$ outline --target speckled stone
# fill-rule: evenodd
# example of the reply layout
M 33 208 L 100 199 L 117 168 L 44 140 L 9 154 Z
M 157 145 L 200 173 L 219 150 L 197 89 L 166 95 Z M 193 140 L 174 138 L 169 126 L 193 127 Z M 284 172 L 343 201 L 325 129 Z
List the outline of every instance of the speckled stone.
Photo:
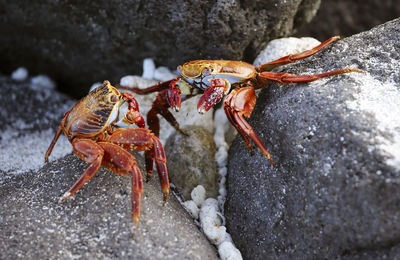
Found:
M 301 25 L 310 21 L 319 7 L 320 0 L 291 0 L 247 1 L 205 0 L 201 1 L 175 0 L 162 1 L 154 0 L 100 0 L 92 2 L 68 1 L 51 1 L 29 2 L 9 0 L 2 0 L 0 7 L 0 32 L 4 37 L 0 38 L 1 71 L 8 73 L 20 66 L 25 66 L 32 74 L 45 73 L 58 82 L 63 90 L 77 97 L 84 96 L 93 82 L 108 80 L 114 82 L 124 75 L 141 73 L 143 59 L 151 57 L 159 64 L 175 69 L 178 65 L 193 59 L 238 59 L 251 61 L 266 44 L 269 40 L 288 35 Z
M 219 177 L 215 160 L 216 146 L 214 142 L 212 134 L 204 128 L 199 126 L 188 126 L 182 129 L 188 136 L 182 135 L 181 133 L 175 132 L 168 140 L 165 147 L 168 160 L 167 165 L 171 172 L 170 177 L 171 182 L 175 185 L 186 200 L 190 200 L 192 191 L 196 186 L 201 185 L 206 189 L 206 197 L 212 197 L 216 198 L 218 194 L 218 179 Z
M 107 170 L 101 168 L 91 181 L 72 197 L 61 204 L 57 204 L 59 197 L 72 186 L 88 165 L 74 155 L 70 155 L 56 161 L 51 162 L 37 172 L 33 172 L 8 177 L 0 176 L 3 180 L 0 191 L 0 209 L 1 213 L 0 222 L 0 239 L 0 259 L 69 259 L 73 258 L 102 259 L 218 259 L 216 249 L 212 246 L 194 223 L 192 219 L 172 194 L 165 206 L 163 206 L 162 193 L 158 180 L 153 180 L 144 184 L 144 189 L 141 220 L 133 238 L 131 236 L 132 222 L 130 204 L 130 178 L 116 175 Z M 143 160 L 139 160 L 140 165 L 144 164 Z
M 400 73 L 400 18 L 371 30 L 342 40 L 310 58 L 282 67 L 279 71 L 297 74 L 312 74 L 345 67 L 360 67 L 366 74 L 355 73 L 332 77 L 307 84 L 273 84 L 261 92 L 252 117 L 249 121 L 277 164 L 275 169 L 260 153 L 250 156 L 242 140 L 238 136 L 230 149 L 228 177 L 228 195 L 225 210 L 228 230 L 245 259 L 336 259 L 400 258 L 398 242 L 400 237 L 400 156 L 399 152 L 400 142 Z

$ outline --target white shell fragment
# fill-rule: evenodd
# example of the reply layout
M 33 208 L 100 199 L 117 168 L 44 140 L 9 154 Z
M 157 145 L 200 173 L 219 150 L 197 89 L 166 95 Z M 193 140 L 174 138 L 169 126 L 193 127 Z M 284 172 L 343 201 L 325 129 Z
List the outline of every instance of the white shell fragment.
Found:
M 28 76 L 28 72 L 26 68 L 22 67 L 20 67 L 11 74 L 11 78 L 16 81 L 22 81 L 26 80 Z
M 191 193 L 191 197 L 192 199 L 198 207 L 200 207 L 204 201 L 206 196 L 206 192 L 205 188 L 201 185 L 199 185 L 193 189 Z

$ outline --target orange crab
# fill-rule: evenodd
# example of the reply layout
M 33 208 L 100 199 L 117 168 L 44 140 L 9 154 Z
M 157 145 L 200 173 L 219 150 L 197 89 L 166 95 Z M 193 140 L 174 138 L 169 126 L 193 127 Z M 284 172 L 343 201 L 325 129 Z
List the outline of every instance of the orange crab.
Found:
M 153 92 L 160 91 L 147 115 L 147 122 L 150 128 L 158 137 L 160 124 L 157 114 L 160 114 L 177 130 L 182 132 L 177 121 L 167 108 L 172 108 L 176 111 L 180 111 L 181 101 L 198 94 L 202 94 L 197 106 L 198 112 L 203 113 L 207 111 L 222 100 L 225 96 L 224 103 L 224 110 L 230 122 L 237 130 L 252 154 L 252 147 L 249 137 L 258 146 L 266 158 L 275 166 L 272 157 L 264 145 L 244 117 L 250 117 L 256 103 L 256 98 L 255 89 L 263 87 L 275 81 L 285 84 L 304 82 L 310 82 L 324 77 L 351 72 L 363 72 L 356 68 L 346 68 L 318 74 L 310 75 L 296 75 L 292 74 L 271 72 L 272 69 L 311 56 L 340 38 L 336 36 L 331 38 L 312 49 L 297 54 L 289 55 L 257 67 L 242 61 L 216 60 L 197 60 L 188 62 L 178 67 L 178 71 L 182 75 L 169 81 L 163 82 L 145 89 L 132 88 L 118 85 L 117 88 L 127 89 L 138 94 L 145 94 Z M 151 163 L 149 155 L 147 155 L 146 162 Z
M 79 101 L 71 110 L 66 113 L 59 126 L 54 138 L 45 155 L 45 161 L 48 162 L 48 158 L 62 131 L 71 143 L 76 154 L 90 165 L 72 187 L 60 198 L 59 203 L 75 194 L 81 187 L 91 179 L 102 165 L 119 175 L 126 176 L 132 173 L 132 188 L 131 192 L 132 218 L 136 229 L 139 221 L 143 188 L 142 174 L 133 155 L 127 151 L 149 151 L 147 154 L 152 162 L 155 161 L 164 197 L 164 203 L 167 200 L 170 188 L 166 163 L 166 157 L 162 142 L 149 130 L 144 128 L 145 123 L 139 111 L 138 103 L 130 93 L 121 93 L 108 82 L 105 82 Z M 153 168 L 146 168 L 148 179 L 151 175 Z M 135 124 L 141 128 L 127 128 Z

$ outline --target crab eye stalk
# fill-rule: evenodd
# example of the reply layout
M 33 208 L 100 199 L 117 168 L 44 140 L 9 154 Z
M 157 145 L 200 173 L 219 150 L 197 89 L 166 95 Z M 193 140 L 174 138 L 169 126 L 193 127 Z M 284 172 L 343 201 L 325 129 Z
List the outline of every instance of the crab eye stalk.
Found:
M 112 95 L 110 98 L 111 102 L 115 103 L 119 101 L 119 97 L 115 95 Z
M 212 74 L 212 70 L 213 69 L 205 68 L 202 73 L 203 76 L 208 76 Z

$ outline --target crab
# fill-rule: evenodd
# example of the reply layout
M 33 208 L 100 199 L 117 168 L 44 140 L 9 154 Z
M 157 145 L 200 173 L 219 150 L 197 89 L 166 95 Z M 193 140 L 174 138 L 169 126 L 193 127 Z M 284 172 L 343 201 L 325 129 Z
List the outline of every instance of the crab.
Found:
M 241 61 L 219 60 L 198 60 L 190 61 L 178 67 L 179 76 L 171 80 L 143 89 L 117 85 L 117 88 L 126 89 L 138 94 L 146 94 L 154 92 L 159 92 L 147 116 L 147 122 L 150 129 L 159 137 L 160 123 L 157 114 L 162 116 L 177 130 L 183 133 L 177 121 L 168 109 L 171 108 L 178 112 L 182 101 L 199 94 L 203 94 L 198 101 L 197 109 L 199 113 L 204 113 L 224 99 L 224 110 L 228 119 L 241 136 L 252 155 L 253 149 L 250 139 L 254 142 L 271 164 L 276 167 L 271 155 L 251 126 L 245 119 L 251 116 L 256 103 L 256 95 L 255 90 L 274 82 L 279 82 L 284 84 L 306 82 L 310 82 L 322 78 L 350 72 L 364 72 L 356 68 L 344 68 L 319 74 L 307 75 L 299 75 L 271 72 L 275 68 L 308 57 L 318 52 L 333 42 L 341 38 L 335 35 L 314 48 L 297 54 L 292 54 L 256 67 L 248 63 Z M 146 159 L 150 162 L 150 158 L 148 154 Z
M 121 93 L 111 85 L 109 81 L 105 81 L 101 85 L 84 97 L 69 111 L 65 114 L 51 143 L 45 155 L 46 163 L 62 131 L 71 143 L 75 154 L 90 165 L 75 183 L 60 199 L 60 203 L 72 196 L 95 175 L 101 165 L 109 169 L 116 174 L 123 176 L 128 176 L 130 172 L 132 185 L 131 192 L 132 219 L 134 223 L 134 229 L 138 226 L 140 215 L 143 186 L 142 174 L 133 155 L 128 151 L 148 151 L 151 162 L 155 161 L 163 193 L 165 203 L 168 197 L 170 188 L 164 148 L 160 140 L 150 130 L 145 128 L 145 122 L 140 113 L 138 103 L 130 93 Z M 153 167 L 146 168 L 148 179 L 152 175 Z M 129 128 L 135 124 L 140 128 Z

